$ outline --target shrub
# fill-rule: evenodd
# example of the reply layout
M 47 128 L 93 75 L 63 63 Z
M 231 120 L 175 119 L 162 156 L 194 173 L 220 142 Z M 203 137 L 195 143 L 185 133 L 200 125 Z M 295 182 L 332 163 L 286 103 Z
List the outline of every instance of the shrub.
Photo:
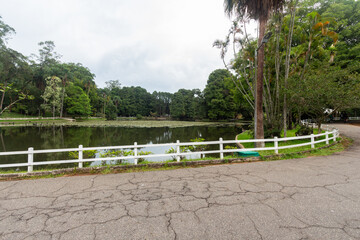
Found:
M 309 135 L 313 134 L 313 129 L 307 126 L 303 125 L 301 125 L 301 127 L 296 131 L 295 135 L 298 136 Z
M 208 149 L 208 146 L 207 145 L 192 145 L 188 146 L 184 146 L 183 148 L 187 150 L 185 151 L 195 152 L 206 151 L 204 150 Z M 206 140 L 203 138 L 196 138 L 194 139 L 190 139 L 191 142 L 202 142 Z M 201 154 L 200 158 L 201 157 L 202 159 L 204 155 L 205 157 L 205 154 Z
M 176 149 L 172 148 L 168 149 L 170 150 L 165 151 L 166 154 L 176 153 Z M 185 152 L 188 152 L 188 149 L 182 146 L 180 147 L 180 151 L 181 153 Z M 175 155 L 171 155 L 171 158 L 175 161 L 177 156 Z M 181 155 L 180 158 L 180 160 L 182 160 L 186 158 L 186 157 Z
M 152 152 L 148 151 L 141 151 L 137 154 L 140 156 L 143 156 L 152 154 Z M 145 160 L 145 158 L 138 158 L 138 163 L 144 162 Z
M 270 138 L 277 137 L 281 137 L 281 133 L 282 131 L 280 127 L 275 124 L 270 124 L 264 123 L 264 138 Z M 248 134 L 252 137 L 250 138 L 254 138 L 254 123 L 251 123 L 249 126 L 249 130 L 247 130 Z
M 223 148 L 226 150 L 234 149 L 238 149 L 238 147 L 237 146 L 233 146 L 227 145 Z M 236 153 L 234 152 L 232 153 L 226 153 L 223 155 L 228 156 L 235 156 Z
M 130 150 L 131 151 L 121 150 L 116 150 L 118 151 L 113 150 L 109 150 L 102 154 L 100 154 L 101 159 L 102 158 L 119 157 L 123 156 L 125 157 L 130 155 L 134 155 L 134 152 Z M 114 163 L 118 165 L 122 163 L 122 159 L 118 159 L 120 160 L 115 160 L 115 162 Z M 102 161 L 102 165 L 104 166 L 108 164 L 107 163 L 106 161 Z
M 96 156 L 97 150 L 87 150 L 83 151 L 83 159 L 95 158 Z M 73 159 L 78 159 L 79 157 L 79 152 L 77 151 L 72 151 L 74 152 L 69 152 L 68 156 Z M 83 165 L 85 167 L 87 167 L 91 165 L 91 162 L 84 162 Z
M 268 138 L 281 137 L 281 129 L 273 128 L 269 128 L 271 129 L 265 129 L 264 132 L 264 138 Z

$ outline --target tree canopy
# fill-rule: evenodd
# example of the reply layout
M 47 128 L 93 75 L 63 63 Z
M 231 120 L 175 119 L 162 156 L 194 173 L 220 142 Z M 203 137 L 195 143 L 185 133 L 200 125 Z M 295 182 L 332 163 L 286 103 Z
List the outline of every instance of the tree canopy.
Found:
M 155 91 L 151 93 L 140 86 L 123 86 L 120 75 L 117 80 L 108 80 L 105 87 L 98 87 L 95 82 L 95 74 L 87 67 L 80 63 L 64 62 L 53 41 L 40 41 L 38 53 L 28 56 L 8 47 L 7 41 L 16 31 L 0 18 L 0 113 L 7 111 L 36 116 L 75 117 L 105 117 L 110 120 L 119 117 L 139 117 L 168 118 L 186 120 L 206 119 L 213 120 L 229 120 L 242 116 L 248 119 L 254 118 L 257 87 L 261 87 L 261 109 L 264 113 L 265 130 L 284 130 L 304 117 L 312 117 L 319 123 L 324 121 L 328 115 L 328 109 L 332 109 L 335 115 L 352 108 L 359 108 L 360 38 L 360 2 L 353 0 L 313 0 L 265 1 L 225 0 L 224 4 L 225 12 L 233 17 L 233 22 L 224 40 L 216 40 L 213 45 L 220 48 L 224 69 L 217 69 L 209 73 L 204 90 L 196 89 L 180 89 L 174 93 Z M 266 14 L 265 25 L 267 32 L 272 32 L 272 36 L 263 48 L 263 72 L 259 66 L 261 35 L 257 38 L 249 36 L 247 28 L 249 18 L 258 19 Z M 230 51 L 234 53 L 230 61 L 225 61 Z M 259 84 L 257 77 L 263 77 L 263 82 Z

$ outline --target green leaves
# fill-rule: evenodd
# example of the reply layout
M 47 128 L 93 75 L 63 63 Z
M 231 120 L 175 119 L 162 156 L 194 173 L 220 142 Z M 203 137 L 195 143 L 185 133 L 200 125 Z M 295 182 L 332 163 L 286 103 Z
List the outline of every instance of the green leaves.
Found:
M 61 82 L 62 82 L 60 78 L 56 76 L 51 76 L 53 77 L 48 77 L 46 80 L 46 87 L 44 92 L 42 96 L 40 96 L 44 99 L 44 103 L 40 106 L 47 111 L 52 112 L 53 117 L 55 117 L 55 114 L 60 112 L 61 102 L 61 92 L 62 87 L 61 86 Z
M 73 84 L 68 84 L 70 85 L 66 88 L 67 96 L 65 99 L 65 101 L 67 112 L 73 115 L 82 117 L 86 117 L 90 115 L 91 113 L 91 109 L 90 100 L 82 88 Z
M 15 34 L 15 29 L 6 24 L 2 21 L 2 17 L 0 15 L 0 46 L 4 46 L 10 36 L 10 35 Z
M 234 94 L 231 90 L 235 87 L 234 86 L 230 78 L 233 77 L 229 71 L 224 69 L 217 69 L 210 74 L 204 92 L 205 101 L 207 109 L 207 114 L 209 118 L 213 120 L 230 119 L 234 119 L 239 108 L 235 102 L 234 98 L 235 98 Z
M 10 103 L 5 107 L 1 109 L 0 107 L 0 115 L 6 110 L 10 108 L 14 105 L 18 103 L 19 101 L 27 99 L 27 100 L 31 100 L 35 99 L 33 95 L 30 95 L 19 90 L 14 87 L 13 88 L 13 84 L 7 84 L 9 85 L 4 84 L 0 84 L 0 92 L 2 92 L 4 97 L 5 93 L 6 93 L 11 95 L 15 97 L 10 99 Z
M 173 95 L 170 106 L 170 112 L 172 117 L 175 118 L 182 120 L 189 120 L 193 119 L 202 118 L 204 113 L 203 104 L 203 97 L 199 89 L 188 90 L 184 89 L 180 89 Z

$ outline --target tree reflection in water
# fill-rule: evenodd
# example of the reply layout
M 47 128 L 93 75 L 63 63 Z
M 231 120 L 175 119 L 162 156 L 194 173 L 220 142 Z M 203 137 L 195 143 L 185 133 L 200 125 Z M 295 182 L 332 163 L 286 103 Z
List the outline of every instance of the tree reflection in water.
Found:
M 139 144 L 173 143 L 179 140 L 182 142 L 190 142 L 191 139 L 199 138 L 203 138 L 207 141 L 217 140 L 221 137 L 225 140 L 233 140 L 236 135 L 240 133 L 243 126 L 204 126 L 171 128 L 167 127 L 155 128 L 135 128 L 113 127 L 78 127 L 56 126 L 50 127 L 12 127 L 0 128 L 0 141 L 1 151 L 22 151 L 32 147 L 36 150 L 43 149 L 74 148 L 80 146 L 89 147 L 132 145 L 135 141 Z M 69 153 L 54 153 L 50 154 L 35 154 L 34 161 L 39 161 L 69 159 Z M 0 162 L 3 163 L 27 162 L 27 155 L 19 156 L 0 156 Z M 159 147 L 158 149 L 154 148 L 144 148 L 143 151 L 150 151 L 154 153 L 164 153 L 169 148 Z M 40 167 L 45 169 L 45 166 Z

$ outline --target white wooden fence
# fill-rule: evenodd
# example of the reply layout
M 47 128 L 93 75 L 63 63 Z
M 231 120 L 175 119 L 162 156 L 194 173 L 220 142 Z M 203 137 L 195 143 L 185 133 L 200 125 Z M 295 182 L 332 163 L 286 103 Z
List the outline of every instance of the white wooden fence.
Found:
M 27 162 L 23 163 L 5 164 L 0 164 L 0 168 L 4 168 L 27 167 L 27 172 L 33 172 L 33 166 L 43 165 L 60 164 L 78 163 L 78 167 L 82 168 L 84 162 L 105 161 L 134 159 L 134 164 L 138 164 L 138 158 L 144 158 L 169 157 L 169 159 L 175 156 L 177 161 L 180 161 L 180 156 L 184 156 L 198 154 L 220 154 L 220 159 L 224 159 L 224 153 L 231 153 L 245 151 L 260 151 L 273 150 L 277 154 L 280 149 L 292 148 L 311 145 L 311 148 L 315 148 L 315 144 L 325 142 L 329 145 L 330 141 L 335 141 L 339 134 L 338 129 L 334 129 L 331 131 L 327 131 L 323 133 L 315 135 L 299 136 L 295 137 L 279 138 L 275 137 L 271 139 L 245 140 L 224 140 L 220 137 L 219 141 L 189 142 L 180 143 L 179 139 L 176 143 L 138 145 L 135 141 L 134 145 L 98 147 L 84 147 L 80 144 L 78 148 L 39 150 L 35 150 L 31 147 L 26 151 L 0 152 L 0 156 L 23 155 L 27 155 Z M 109 157 L 103 158 L 95 158 L 83 159 L 83 152 L 89 150 L 112 150 L 114 149 L 133 149 L 134 155 L 130 156 Z M 78 159 L 48 161 L 34 162 L 34 154 L 55 153 L 59 153 L 61 152 L 78 152 Z M 254 143 L 256 142 L 273 142 L 275 146 L 271 147 L 254 148 L 240 149 L 224 149 L 224 144 L 247 143 Z M 173 153 L 157 154 L 143 155 L 138 155 L 138 148 L 165 147 L 172 147 L 177 151 Z M 183 146 L 195 146 L 197 145 L 219 145 L 219 150 L 188 152 L 181 152 L 180 147 Z M 302 139 L 309 139 L 309 141 L 304 143 L 283 146 L 279 146 L 279 142 L 284 141 L 299 140 Z M 314 139 L 324 136 L 326 137 L 324 139 L 316 140 Z

